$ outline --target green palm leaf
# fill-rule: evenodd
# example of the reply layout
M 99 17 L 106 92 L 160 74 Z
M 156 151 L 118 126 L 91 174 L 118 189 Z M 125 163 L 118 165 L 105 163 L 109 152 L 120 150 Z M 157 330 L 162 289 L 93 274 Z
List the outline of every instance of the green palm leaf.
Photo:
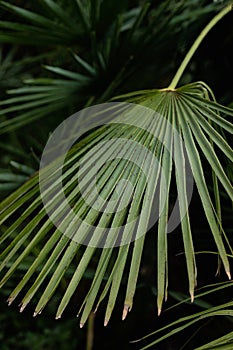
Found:
M 148 349 L 165 340 L 170 337 L 172 337 L 176 334 L 181 332 L 185 329 L 189 327 L 206 319 L 213 319 L 216 317 L 222 316 L 228 321 L 231 327 L 233 312 L 232 306 L 233 306 L 232 301 L 222 304 L 214 306 L 207 304 L 202 304 L 203 300 L 201 298 L 204 296 L 211 294 L 216 294 L 216 300 L 218 300 L 217 293 L 222 290 L 232 288 L 232 283 L 227 282 L 224 283 L 216 284 L 208 286 L 206 291 L 206 286 L 204 289 L 200 289 L 196 297 L 196 303 L 200 306 L 204 308 L 204 310 L 192 314 L 178 319 L 163 327 L 162 327 L 138 340 L 133 341 L 133 343 L 145 340 L 149 341 L 150 338 L 156 337 L 156 339 L 149 342 L 149 344 L 144 346 L 139 349 L 143 350 Z M 226 330 L 225 334 L 195 349 L 197 350 L 206 349 L 232 349 L 233 333 L 232 331 L 229 332 Z M 171 309 L 175 308 L 188 301 L 188 300 L 183 298 L 182 301 L 172 306 Z M 190 339 L 183 345 L 187 345 Z M 166 310 L 169 311 L 169 308 Z
M 210 100 L 204 83 L 198 82 L 176 89 L 169 89 L 145 91 L 129 94 L 117 98 L 131 103 L 130 111 L 121 103 L 120 113 L 112 107 L 115 122 L 98 128 L 76 144 L 69 153 L 64 164 L 63 181 L 66 197 L 77 215 L 83 219 L 82 224 L 78 223 L 65 209 L 57 183 L 53 181 L 53 176 L 56 171 L 56 162 L 43 170 L 48 184 L 47 191 L 52 196 L 55 209 L 49 219 L 41 202 L 38 173 L 19 189 L 1 203 L 0 210 L 0 222 L 3 226 L 1 241 L 4 248 L 4 240 L 10 244 L 1 252 L 1 270 L 8 269 L 1 279 L 2 287 L 22 263 L 33 257 L 33 261 L 24 276 L 9 297 L 10 304 L 22 290 L 28 290 L 22 300 L 21 311 L 37 293 L 41 296 L 35 310 L 35 315 L 41 312 L 47 304 L 71 265 L 76 268 L 58 307 L 57 318 L 61 316 L 84 276 L 94 257 L 100 254 L 92 283 L 83 301 L 80 311 L 81 319 L 80 323 L 82 327 L 95 304 L 98 308 L 101 301 L 109 294 L 105 318 L 105 326 L 109 320 L 116 301 L 127 259 L 131 259 L 123 311 L 123 320 L 132 307 L 146 233 L 150 226 L 150 220 L 154 213 L 153 201 L 156 193 L 159 216 L 156 239 L 157 245 L 158 273 L 157 271 L 158 309 L 159 314 L 168 289 L 168 255 L 167 251 L 171 190 L 170 185 L 174 170 L 178 199 L 182 234 L 186 259 L 190 293 L 192 301 L 196 282 L 196 271 L 195 254 L 188 205 L 187 181 L 188 175 L 187 165 L 190 164 L 193 176 L 211 232 L 227 275 L 230 279 L 230 268 L 227 253 L 228 240 L 221 223 L 221 219 L 208 188 L 204 162 L 212 168 L 217 180 L 232 201 L 233 197 L 232 186 L 215 149 L 221 151 L 228 160 L 232 161 L 232 150 L 219 131 L 219 126 L 229 133 L 233 133 L 232 125 L 226 116 L 233 116 L 233 110 Z M 96 209 L 98 197 L 93 191 L 92 181 L 96 174 L 92 164 L 97 159 L 106 164 L 100 169 L 97 180 L 99 192 L 109 205 L 113 200 L 115 207 L 111 214 L 100 206 Z M 103 239 L 105 231 L 110 227 L 124 244 L 113 245 L 110 238 L 110 245 L 101 250 L 98 246 L 97 234 Z M 113 138 L 133 142 L 129 149 L 122 144 L 122 153 L 119 153 L 119 145 L 111 143 L 107 152 L 97 145 Z M 118 202 L 115 190 L 119 181 L 125 179 L 133 185 L 133 192 L 125 185 L 121 185 Z M 81 181 L 90 200 L 87 205 L 77 185 L 77 180 Z M 150 151 L 156 157 L 157 163 L 152 163 L 150 157 L 135 146 L 137 144 Z M 92 237 L 86 223 L 93 225 L 98 222 Z M 118 209 L 126 198 L 131 198 L 127 206 L 118 212 Z M 80 163 L 85 158 L 80 180 L 77 174 Z M 145 109 L 144 117 L 136 113 L 138 106 Z M 95 156 L 88 152 L 94 147 L 98 147 Z M 119 155 L 114 162 L 110 162 L 112 154 Z M 53 224 L 53 220 L 62 221 L 56 228 Z M 80 245 L 83 241 L 89 244 L 85 248 Z M 126 223 L 124 230 L 120 232 L 120 227 Z M 39 249 L 39 254 L 34 255 L 35 249 Z M 158 114 L 162 118 L 154 118 Z M 139 216 L 139 221 L 133 220 Z M 43 287 L 46 280 L 47 286 Z

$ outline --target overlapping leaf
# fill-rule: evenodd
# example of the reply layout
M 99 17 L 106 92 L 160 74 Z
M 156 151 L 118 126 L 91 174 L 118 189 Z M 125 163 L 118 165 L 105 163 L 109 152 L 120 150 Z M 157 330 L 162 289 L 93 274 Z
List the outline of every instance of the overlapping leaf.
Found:
M 134 342 L 145 341 L 150 344 L 140 347 L 141 350 L 152 348 L 156 345 L 164 341 L 169 337 L 173 337 L 187 328 L 202 322 L 204 320 L 212 320 L 216 317 L 219 318 L 219 316 L 226 318 L 231 326 L 233 319 L 233 308 L 232 310 L 233 305 L 232 301 L 227 303 L 214 306 L 213 305 L 209 305 L 203 310 L 193 314 L 180 318 L 169 324 L 151 333 L 140 339 Z M 232 348 L 233 336 L 233 332 L 226 329 L 225 334 L 197 348 L 195 348 L 196 350 L 213 349 L 222 349 L 229 350 Z M 209 294 L 215 294 L 218 301 L 217 293 L 225 289 L 232 289 L 232 282 L 226 282 L 228 283 L 219 284 L 208 286 L 207 290 L 200 290 L 197 296 L 196 302 L 201 304 L 203 297 Z M 179 303 L 176 304 L 170 309 L 178 307 L 189 300 L 185 299 Z M 191 345 L 188 344 L 192 337 L 187 340 L 183 347 L 187 347 Z M 150 339 L 156 336 L 156 340 L 148 340 Z M 197 336 L 198 332 L 201 328 L 201 327 L 197 330 L 197 334 L 193 334 Z

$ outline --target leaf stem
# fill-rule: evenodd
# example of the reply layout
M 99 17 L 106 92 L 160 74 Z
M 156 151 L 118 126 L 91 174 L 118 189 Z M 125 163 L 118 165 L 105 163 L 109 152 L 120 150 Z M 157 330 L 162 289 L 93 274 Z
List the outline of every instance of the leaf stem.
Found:
M 86 343 L 86 350 L 91 350 L 93 349 L 94 341 L 94 323 L 95 315 L 93 312 L 89 315 L 88 324 L 87 334 Z
M 166 89 L 175 89 L 183 73 L 190 61 L 192 57 L 205 37 L 212 28 L 228 13 L 232 10 L 233 6 L 233 4 L 229 4 L 229 5 L 223 8 L 207 25 L 201 32 L 189 50 L 180 66 L 179 67 L 168 88 Z

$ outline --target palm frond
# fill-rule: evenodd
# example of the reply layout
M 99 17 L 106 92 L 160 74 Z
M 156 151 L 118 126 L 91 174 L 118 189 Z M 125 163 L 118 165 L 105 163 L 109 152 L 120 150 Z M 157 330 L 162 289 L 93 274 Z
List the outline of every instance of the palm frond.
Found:
M 72 114 L 74 106 L 78 92 L 83 88 L 83 81 L 80 82 L 75 79 L 57 79 L 42 78 L 38 79 L 27 79 L 27 86 L 9 90 L 8 93 L 15 96 L 5 100 L 0 103 L 1 108 L 0 115 L 4 117 L 4 119 L 0 121 L 0 134 L 5 134 L 21 128 L 29 124 L 32 124 L 39 120 L 41 120 L 46 117 L 50 117 L 54 115 L 54 113 L 59 113 L 69 107 Z M 69 73 L 73 76 L 78 73 Z M 85 80 L 84 85 L 87 84 Z
M 91 39 L 90 35 L 91 31 L 95 31 L 102 37 L 118 16 L 122 16 L 123 22 L 123 30 L 126 31 L 132 28 L 140 12 L 140 8 L 131 9 L 127 12 L 129 6 L 127 2 L 121 0 L 116 5 L 114 1 L 86 1 L 85 6 L 82 0 L 71 0 L 68 5 L 66 2 L 58 2 L 51 0 L 42 0 L 40 8 L 33 3 L 30 9 L 26 9 L 21 6 L 10 4 L 4 1 L 0 1 L 0 6 L 4 9 L 14 14 L 15 18 L 20 22 L 0 21 L 0 27 L 3 31 L 0 36 L 0 42 L 43 46 L 41 45 L 58 46 L 56 45 L 87 47 L 90 43 Z M 27 34 L 29 33 L 33 34 L 33 38 Z M 20 23 L 22 19 L 24 23 Z
M 132 341 L 132 343 L 146 340 L 149 344 L 142 347 L 139 349 L 143 350 L 151 348 L 167 339 L 167 338 L 172 337 L 186 329 L 201 322 L 206 319 L 213 319 L 220 316 L 226 319 L 229 324 L 231 330 L 233 319 L 232 320 L 233 312 L 233 305 L 232 301 L 231 301 L 224 304 L 216 305 L 217 306 L 209 305 L 202 310 L 198 312 L 178 319 L 171 323 L 145 336 L 138 340 Z M 233 340 L 233 335 L 232 331 L 228 332 L 227 328 L 224 335 L 217 338 L 195 349 L 201 350 L 208 349 L 231 349 Z M 200 289 L 197 295 L 198 304 L 201 305 L 203 301 L 202 298 L 207 295 L 212 294 L 219 297 L 219 292 L 232 288 L 232 282 L 226 282 L 205 287 L 204 290 Z M 185 298 L 180 302 L 167 309 L 168 313 L 172 309 L 176 308 L 189 301 Z M 156 340 L 152 341 L 148 339 L 156 337 Z M 190 339 L 183 345 L 183 346 L 187 345 Z
M 156 215 L 156 207 L 159 214 L 157 242 L 158 272 L 157 271 L 158 309 L 159 314 L 168 289 L 168 258 L 167 249 L 169 237 L 167 233 L 178 225 L 171 222 L 169 215 L 171 208 L 171 183 L 174 168 L 182 234 L 186 259 L 190 295 L 193 301 L 196 279 L 196 267 L 194 246 L 188 206 L 190 197 L 187 192 L 191 169 L 192 173 L 210 229 L 226 273 L 230 279 L 230 267 L 226 248 L 232 251 L 208 187 L 205 169 L 207 162 L 213 170 L 219 183 L 231 200 L 233 199 L 233 189 L 215 148 L 222 152 L 226 158 L 232 161 L 232 150 L 219 132 L 219 126 L 226 132 L 233 134 L 232 124 L 225 116 L 233 116 L 233 110 L 210 100 L 204 83 L 198 82 L 172 90 L 165 89 L 138 92 L 117 97 L 128 102 L 110 106 L 114 122 L 97 128 L 76 144 L 69 153 L 64 163 L 63 184 L 67 200 L 71 205 L 76 216 L 67 211 L 63 201 L 62 193 L 55 179 L 58 165 L 56 161 L 43 169 L 41 181 L 45 181 L 47 198 L 50 203 L 50 217 L 48 217 L 40 195 L 39 174 L 35 175 L 19 189 L 1 203 L 0 210 L 0 223 L 5 226 L 2 232 L 1 243 L 11 241 L 1 254 L 1 270 L 7 267 L 8 271 L 2 276 L 1 287 L 12 276 L 22 263 L 33 256 L 33 251 L 36 247 L 40 250 L 26 273 L 9 297 L 10 304 L 22 290 L 28 290 L 22 300 L 21 311 L 37 293 L 41 296 L 35 310 L 35 315 L 40 314 L 58 287 L 69 266 L 76 265 L 75 270 L 59 305 L 56 318 L 60 317 L 80 284 L 84 274 L 94 257 L 100 253 L 93 280 L 79 311 L 82 327 L 95 304 L 99 306 L 100 302 L 109 294 L 105 319 L 105 326 L 109 320 L 116 301 L 127 259 L 131 259 L 123 311 L 123 320 L 132 307 L 146 233 L 154 222 Z M 99 200 L 99 195 L 94 191 L 93 180 L 97 174 L 94 165 L 97 159 L 103 166 L 98 170 L 97 183 L 103 203 Z M 118 189 L 118 196 L 116 201 L 116 185 L 123 180 L 130 181 L 132 188 L 127 187 L 124 181 Z M 100 110 L 92 118 L 94 129 L 96 120 L 104 112 Z M 108 228 L 112 229 L 113 235 L 105 236 Z M 138 108 L 144 110 L 143 114 L 136 112 Z M 151 153 L 156 158 L 156 162 L 152 162 Z M 108 145 L 107 149 L 102 147 L 105 141 Z M 87 246 L 83 252 L 83 243 Z M 94 225 L 94 232 L 89 230 Z

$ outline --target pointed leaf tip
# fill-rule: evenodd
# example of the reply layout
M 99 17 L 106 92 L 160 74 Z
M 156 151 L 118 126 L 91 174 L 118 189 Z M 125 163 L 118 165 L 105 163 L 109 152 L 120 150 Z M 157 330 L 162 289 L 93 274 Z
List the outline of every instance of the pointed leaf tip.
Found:
M 26 307 L 28 305 L 26 304 L 22 304 L 20 308 L 20 313 L 22 313 Z
M 14 299 L 12 298 L 8 298 L 7 302 L 8 304 L 9 307 L 12 303 Z
M 85 323 L 80 323 L 80 328 L 83 328 L 84 324 Z
M 231 274 L 230 271 L 228 271 L 226 272 L 229 280 L 233 279 L 231 278 Z
M 33 317 L 36 317 L 38 314 L 39 313 L 35 311 L 33 314 Z
M 57 320 L 61 318 L 61 315 L 56 315 L 55 320 Z
M 106 327 L 109 321 L 110 320 L 106 319 L 104 321 L 104 326 Z
M 160 307 L 158 310 L 158 316 L 160 316 L 162 310 L 161 309 Z
M 127 315 L 130 310 L 129 304 L 128 306 L 127 304 L 125 305 L 124 306 L 122 317 L 123 322 L 124 321 Z

